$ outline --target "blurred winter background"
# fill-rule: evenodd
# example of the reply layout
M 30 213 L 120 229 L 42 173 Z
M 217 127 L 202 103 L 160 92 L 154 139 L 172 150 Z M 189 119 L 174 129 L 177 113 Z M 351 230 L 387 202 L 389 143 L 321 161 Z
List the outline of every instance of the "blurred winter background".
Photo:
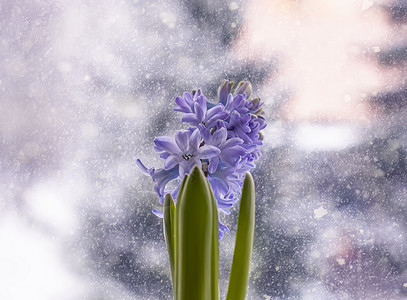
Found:
M 266 102 L 268 126 L 265 131 L 264 153 L 254 173 L 257 189 L 256 234 L 248 299 L 407 299 L 407 2 L 402 0 L 246 0 L 215 1 L 211 0 L 142 0 L 102 1 L 0 0 L 0 299 L 171 299 L 171 286 L 161 221 L 150 212 L 159 205 L 150 180 L 138 171 L 136 158 L 158 167 L 163 162 L 152 152 L 153 137 L 172 133 L 181 128 L 180 115 L 172 111 L 174 97 L 199 86 L 212 99 L 221 80 L 252 80 L 254 92 Z M 237 212 L 236 208 L 230 216 L 221 216 L 232 232 L 221 241 L 221 295 L 225 294 L 232 255 Z

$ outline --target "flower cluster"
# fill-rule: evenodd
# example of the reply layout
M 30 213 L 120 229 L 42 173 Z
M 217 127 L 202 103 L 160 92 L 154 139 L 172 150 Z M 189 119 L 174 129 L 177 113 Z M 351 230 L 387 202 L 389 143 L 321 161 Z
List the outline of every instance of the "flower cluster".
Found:
M 184 176 L 190 172 L 195 165 L 202 166 L 213 190 L 220 211 L 229 214 L 229 208 L 238 200 L 237 196 L 241 193 L 245 173 L 255 167 L 254 162 L 260 158 L 259 146 L 262 145 L 262 135 L 260 131 L 265 128 L 266 123 L 262 115 L 263 103 L 259 98 L 251 98 L 252 87 L 249 81 L 241 81 L 233 91 L 233 82 L 224 80 L 219 88 L 216 103 L 208 101 L 204 94 L 199 89 L 191 93 L 185 92 L 182 97 L 177 97 L 175 111 L 182 113 L 182 121 L 191 125 L 186 129 L 177 131 L 174 137 L 162 136 L 154 140 L 154 150 L 165 160 L 163 169 L 146 168 L 141 161 L 137 160 L 138 165 L 145 174 L 151 176 L 154 182 L 154 188 L 162 205 L 166 193 L 170 192 L 175 202 L 180 184 Z M 170 191 L 166 190 L 167 184 L 174 179 L 177 180 L 177 187 Z M 219 237 L 221 238 L 224 232 L 230 232 L 226 226 L 219 222 Z M 154 210 L 155 215 L 162 216 L 161 212 Z

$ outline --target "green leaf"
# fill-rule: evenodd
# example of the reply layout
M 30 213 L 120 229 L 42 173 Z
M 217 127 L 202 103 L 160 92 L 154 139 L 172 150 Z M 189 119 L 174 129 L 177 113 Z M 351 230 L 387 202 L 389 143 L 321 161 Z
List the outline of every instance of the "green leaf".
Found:
M 173 241 L 174 241 L 172 246 L 173 252 L 173 268 L 172 272 L 173 289 L 174 299 L 176 299 L 177 289 L 177 264 L 178 258 L 177 260 L 178 239 L 177 241 L 178 236 L 176 233 L 178 228 L 177 224 L 178 220 L 177 219 L 176 208 L 175 206 L 173 210 L 171 206 L 170 214 L 171 220 L 174 220 L 171 224 L 171 236 L 174 237 Z M 177 197 L 177 206 L 181 202 L 181 198 L 189 175 L 185 175 L 180 187 Z M 168 243 L 167 246 L 168 248 Z
M 226 300 L 244 300 L 246 297 L 250 266 L 250 261 L 253 245 L 255 218 L 255 190 L 253 178 L 250 173 L 246 173 L 240 203 L 238 222 L 235 245 L 234 253 L 231 270 L 227 295 Z
M 164 211 L 163 226 L 165 239 L 167 247 L 168 254 L 172 281 L 174 282 L 175 277 L 174 276 L 174 244 L 175 240 L 174 231 L 174 220 L 175 206 L 171 194 L 166 194 L 164 201 Z
M 211 300 L 219 300 L 219 247 L 218 245 L 219 241 L 218 236 L 219 238 L 219 225 L 217 203 L 213 193 L 213 191 L 208 180 L 206 178 L 206 183 L 207 183 L 211 198 L 213 210 L 213 222 L 212 245 L 212 258 L 211 265 L 212 295 Z
M 210 190 L 205 177 L 202 171 L 199 167 L 194 167 L 187 179 L 182 195 L 178 198 L 175 217 L 176 223 L 176 256 L 175 268 L 176 278 L 176 300 L 207 300 L 212 298 L 212 270 L 214 213 L 213 202 L 211 197 Z

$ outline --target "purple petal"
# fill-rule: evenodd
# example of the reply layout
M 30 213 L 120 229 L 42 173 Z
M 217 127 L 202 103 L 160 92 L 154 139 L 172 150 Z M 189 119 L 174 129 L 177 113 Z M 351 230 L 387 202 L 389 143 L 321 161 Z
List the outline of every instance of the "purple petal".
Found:
M 188 130 L 180 130 L 175 133 L 175 141 L 182 153 L 185 153 L 187 151 L 188 147 L 188 141 L 191 134 L 190 133 Z
M 177 186 L 171 193 L 172 198 L 174 202 L 174 204 L 176 204 L 177 198 L 179 191 L 182 182 L 180 180 Z
M 157 217 L 162 218 L 163 218 L 163 212 L 155 209 L 152 210 L 152 211 Z
M 229 187 L 225 181 L 221 180 L 217 180 L 216 182 L 220 191 L 225 194 L 226 193 L 228 192 L 229 188 Z
M 236 88 L 234 95 L 243 94 L 248 98 L 251 96 L 252 90 L 252 86 L 250 82 L 248 81 L 241 81 Z
M 180 179 L 181 177 L 182 179 L 185 175 L 186 174 L 190 173 L 190 172 L 194 166 L 201 166 L 201 162 L 199 158 L 198 157 L 194 157 L 188 161 L 182 161 L 179 166 Z
M 260 126 L 259 130 L 260 130 L 264 129 L 267 125 L 264 118 L 262 116 L 258 116 L 258 117 L 257 119 L 260 124 Z
M 225 104 L 225 109 L 229 110 L 232 104 L 233 100 L 233 95 L 231 94 L 230 93 L 227 97 L 226 106 Z
M 245 144 L 247 145 L 244 145 L 244 147 L 248 153 L 250 153 L 256 150 L 258 147 L 257 145 L 252 145 L 254 144 L 249 145 Z
M 193 99 L 191 94 L 187 92 L 186 91 L 183 95 L 183 97 L 186 103 L 189 107 L 192 107 L 193 103 Z
M 221 128 L 216 131 L 215 132 L 212 137 L 212 142 L 211 144 L 215 146 L 220 146 L 221 144 L 222 143 L 226 141 L 227 136 L 227 132 L 226 128 Z
M 189 144 L 189 150 L 192 152 L 196 151 L 198 148 L 201 142 L 201 137 L 200 133 L 198 129 L 195 129 L 192 133 L 190 137 Z
M 160 203 L 163 203 L 163 196 L 165 187 L 167 183 L 173 179 L 177 178 L 179 173 L 178 174 L 178 169 L 176 166 L 174 169 L 168 170 L 160 169 L 155 172 L 153 176 L 154 185 L 154 189 L 157 194 L 159 197 Z
M 193 113 L 186 113 L 188 114 L 184 114 L 182 118 L 182 122 L 190 123 L 191 124 L 195 124 L 200 122 L 197 118 L 195 114 Z
M 196 102 L 194 104 L 194 110 L 196 117 L 197 122 L 202 122 L 204 118 L 204 112 L 201 106 Z
M 236 113 L 236 117 L 240 118 L 241 119 L 241 123 L 245 124 L 246 123 L 250 121 L 250 119 L 254 116 L 252 115 L 248 115 L 250 114 L 243 115 Z
M 167 170 L 171 169 L 176 166 L 179 162 L 178 157 L 178 155 L 172 154 L 174 155 L 170 155 L 165 161 L 164 166 L 165 170 Z
M 208 159 L 217 156 L 221 153 L 220 149 L 214 146 L 209 145 L 205 145 L 199 148 L 199 157 L 202 159 Z
M 239 138 L 235 137 L 236 138 L 231 138 L 226 141 L 222 146 L 222 148 L 225 148 L 234 147 L 234 146 L 243 144 L 243 140 Z
M 144 174 L 148 176 L 153 176 L 154 172 L 155 172 L 154 168 L 149 168 L 145 167 L 143 163 L 142 163 L 140 159 L 137 159 L 136 163 L 137 165 L 143 173 Z
M 194 97 L 195 101 L 198 97 L 202 95 L 202 93 L 201 89 L 199 89 L 195 92 Z
M 190 105 L 188 105 L 184 99 L 180 97 L 176 97 L 175 101 L 177 104 L 177 106 L 173 109 L 176 111 L 178 111 L 188 113 L 192 112 Z
M 235 146 L 226 148 L 226 149 L 222 151 L 222 154 L 227 155 L 233 157 L 237 157 L 245 155 L 246 151 L 246 149 L 241 146 L 237 145 Z
M 230 211 L 226 208 L 220 208 L 220 209 L 224 214 L 229 215 L 230 213 Z
M 220 104 L 216 105 L 216 106 L 212 108 L 207 111 L 206 118 L 209 119 L 216 115 L 217 114 L 224 110 L 224 106 Z
M 207 100 L 205 96 L 203 95 L 202 95 L 198 97 L 197 102 L 201 108 L 203 112 L 203 115 L 205 115 L 207 111 Z
M 219 158 L 217 157 L 212 157 L 214 158 L 210 158 L 209 161 L 208 172 L 212 174 L 213 173 L 216 171 L 219 164 Z
M 214 123 L 219 120 L 224 120 L 228 118 L 230 114 L 225 111 L 222 111 L 220 112 L 212 117 L 212 118 L 206 120 L 206 125 L 209 127 L 211 127 L 213 124 Z
M 209 130 L 201 123 L 199 125 L 198 123 L 198 128 L 201 134 L 201 136 L 205 142 L 205 143 L 209 143 L 209 142 L 212 138 L 212 136 Z
M 241 94 L 239 94 L 235 96 L 233 100 L 233 103 L 235 107 L 241 106 L 242 103 L 245 99 L 246 98 L 245 95 Z
M 251 129 L 249 125 L 243 125 L 242 127 L 241 125 L 241 130 L 246 133 L 250 133 L 251 131 Z
M 219 227 L 222 232 L 225 232 L 230 233 L 230 232 L 227 226 L 223 224 L 220 222 L 219 223 Z
M 244 149 L 245 148 L 239 147 L 244 151 L 235 150 L 231 150 L 234 148 L 229 148 L 221 153 L 220 156 L 219 156 L 222 161 L 232 166 L 236 166 L 239 161 L 240 156 L 243 156 L 245 152 Z M 238 147 L 240 146 L 235 146 Z
M 219 241 L 222 240 L 222 239 L 224 235 L 224 233 L 220 230 L 219 229 L 218 238 Z
M 251 138 L 244 132 L 241 130 L 239 130 L 236 132 L 241 139 L 246 143 L 249 144 L 253 144 L 253 142 Z
M 185 175 L 189 173 L 189 170 L 187 169 L 187 165 L 186 165 L 182 163 L 180 163 L 179 168 L 179 174 L 180 178 L 182 178 L 183 179 Z
M 221 85 L 219 86 L 217 94 L 218 96 L 218 102 L 224 104 L 226 104 L 228 95 L 230 94 L 232 88 L 234 83 L 227 80 L 223 80 Z
M 160 154 L 160 158 L 165 159 L 166 159 L 172 154 L 170 154 L 167 152 L 161 152 Z
M 181 152 L 180 151 L 172 137 L 164 136 L 159 137 L 155 138 L 154 142 L 158 149 L 160 149 L 163 151 L 165 151 L 171 154 L 177 153 Z
M 249 110 L 249 109 L 243 106 L 239 106 L 241 107 L 236 108 L 236 112 L 237 111 L 242 114 L 244 114 L 248 112 Z
M 216 122 L 216 126 L 218 129 L 222 128 L 226 128 L 226 125 L 224 120 L 219 120 Z
M 218 202 L 218 207 L 219 209 L 223 209 L 232 207 L 234 203 L 219 201 Z

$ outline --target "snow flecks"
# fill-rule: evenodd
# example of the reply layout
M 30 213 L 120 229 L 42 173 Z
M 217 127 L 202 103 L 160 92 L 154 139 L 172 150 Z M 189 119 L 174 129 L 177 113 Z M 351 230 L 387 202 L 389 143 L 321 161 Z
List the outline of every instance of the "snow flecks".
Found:
M 316 209 L 314 209 L 314 217 L 315 219 L 319 219 L 327 215 L 328 214 L 328 210 L 321 206 L 322 207 L 320 207 Z
M 376 46 L 372 47 L 372 49 L 374 53 L 378 53 L 382 51 L 381 50 L 380 46 Z
M 339 257 L 339 258 L 336 259 L 336 262 L 339 263 L 337 264 L 341 266 L 345 264 L 346 262 L 344 258 Z
M 230 2 L 229 5 L 229 9 L 232 11 L 239 9 L 239 7 L 238 3 L 234 2 Z
M 161 12 L 159 16 L 163 23 L 170 28 L 174 28 L 176 25 L 177 20 L 177 16 L 174 14 L 170 12 Z

